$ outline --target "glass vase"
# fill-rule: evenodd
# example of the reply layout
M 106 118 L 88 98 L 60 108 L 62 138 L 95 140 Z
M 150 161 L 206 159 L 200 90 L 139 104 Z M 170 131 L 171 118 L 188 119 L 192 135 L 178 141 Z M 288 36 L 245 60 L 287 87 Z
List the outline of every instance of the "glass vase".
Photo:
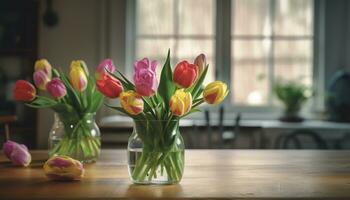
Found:
M 95 121 L 95 113 L 87 113 L 80 117 L 73 114 L 67 113 L 55 113 L 54 118 L 54 123 L 50 132 L 49 137 L 49 156 L 60 155 L 65 155 L 71 157 L 84 163 L 91 163 L 96 161 L 99 156 L 101 147 L 100 135 L 100 131 Z
M 133 132 L 128 141 L 128 166 L 129 174 L 133 182 L 137 184 L 174 184 L 180 182 L 184 169 L 184 148 L 185 148 L 183 139 L 179 131 L 179 125 L 178 121 L 159 121 L 155 120 L 153 121 L 134 121 L 134 127 Z

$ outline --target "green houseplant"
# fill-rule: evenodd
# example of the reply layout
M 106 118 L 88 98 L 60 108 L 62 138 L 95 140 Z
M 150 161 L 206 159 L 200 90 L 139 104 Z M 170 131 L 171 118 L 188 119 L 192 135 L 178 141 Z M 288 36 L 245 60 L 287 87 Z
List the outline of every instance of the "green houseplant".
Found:
M 303 105 L 310 97 L 310 89 L 304 85 L 304 84 L 293 81 L 286 81 L 278 80 L 274 85 L 273 89 L 274 93 L 279 101 L 281 101 L 284 107 L 284 114 L 280 119 L 281 121 L 294 122 L 299 122 L 303 120 L 303 118 L 299 116 L 299 113 Z

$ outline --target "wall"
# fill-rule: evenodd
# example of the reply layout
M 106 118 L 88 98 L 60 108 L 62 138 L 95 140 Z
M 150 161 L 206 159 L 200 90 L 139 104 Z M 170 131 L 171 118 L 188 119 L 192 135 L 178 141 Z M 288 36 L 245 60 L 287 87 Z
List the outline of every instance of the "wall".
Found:
M 40 1 L 39 30 L 39 57 L 48 59 L 53 66 L 61 68 L 67 71 L 70 61 L 76 59 L 81 59 L 85 60 L 91 72 L 95 68 L 100 60 L 107 57 L 111 57 L 117 66 L 124 66 L 125 60 L 125 55 L 123 50 L 125 49 L 125 32 L 125 14 L 126 0 L 115 1 L 103 0 L 60 0 L 58 1 L 53 1 L 53 9 L 57 12 L 59 19 L 59 24 L 54 27 L 48 27 L 43 24 L 42 18 L 46 5 L 46 1 Z M 38 112 L 38 124 L 37 143 L 39 148 L 46 148 L 47 144 L 48 134 L 53 122 L 53 112 L 49 110 L 45 109 Z M 123 30 L 115 34 L 111 41 L 111 31 L 109 31 L 112 25 L 118 30 Z M 112 10 L 113 5 L 113 12 L 109 12 Z
M 335 72 L 341 69 L 343 70 L 350 71 L 350 38 L 349 40 L 350 32 L 350 13 L 348 12 L 350 8 L 350 2 L 346 0 L 331 0 L 325 1 L 325 65 L 325 72 L 326 86 L 329 82 L 329 80 Z

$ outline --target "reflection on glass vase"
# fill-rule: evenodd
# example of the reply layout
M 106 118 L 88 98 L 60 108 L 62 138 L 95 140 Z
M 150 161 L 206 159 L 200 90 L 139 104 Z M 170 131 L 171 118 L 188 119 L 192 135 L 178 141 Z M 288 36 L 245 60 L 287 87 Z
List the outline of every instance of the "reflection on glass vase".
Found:
M 139 184 L 174 184 L 180 182 L 184 169 L 184 142 L 179 130 L 178 120 L 170 121 L 145 120 L 134 122 L 135 124 L 132 134 L 129 139 L 128 144 L 128 167 L 130 176 L 133 182 Z M 165 138 L 157 140 L 158 136 L 165 136 L 169 134 L 171 138 Z M 151 137 L 152 134 L 155 137 Z
M 54 118 L 54 123 L 50 132 L 49 137 L 49 156 L 60 155 L 64 155 L 69 156 L 80 161 L 84 163 L 90 163 L 95 162 L 99 156 L 101 147 L 100 135 L 100 131 L 95 121 L 95 113 L 87 113 L 80 117 L 77 116 L 71 113 L 55 113 Z

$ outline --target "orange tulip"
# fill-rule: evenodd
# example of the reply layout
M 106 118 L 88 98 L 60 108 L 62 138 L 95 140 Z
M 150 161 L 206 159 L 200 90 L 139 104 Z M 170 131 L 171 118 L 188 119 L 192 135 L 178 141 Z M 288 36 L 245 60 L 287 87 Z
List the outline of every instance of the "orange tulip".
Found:
M 144 103 L 141 96 L 139 94 L 132 90 L 128 90 L 130 91 L 122 92 L 120 95 L 120 102 L 122 106 L 126 112 L 132 115 L 136 115 L 142 112 L 144 107 Z

